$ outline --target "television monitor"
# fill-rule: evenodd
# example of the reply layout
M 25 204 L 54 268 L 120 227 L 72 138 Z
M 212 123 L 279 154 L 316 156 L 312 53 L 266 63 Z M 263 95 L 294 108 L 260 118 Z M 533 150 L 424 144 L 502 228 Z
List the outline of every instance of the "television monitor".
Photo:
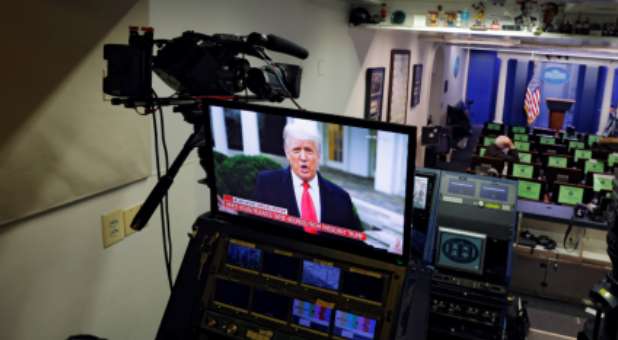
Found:
M 516 141 L 515 143 L 514 141 L 515 147 L 518 150 L 516 151 L 526 152 L 530 152 L 530 143 L 528 142 L 522 142 Z
M 587 143 L 589 147 L 596 143 L 600 141 L 600 136 L 596 135 L 589 135 L 588 134 Z
M 529 142 L 529 135 L 525 134 L 515 134 L 514 137 L 514 141 L 525 142 Z
M 330 331 L 331 317 L 333 309 L 328 303 L 323 303 L 319 300 L 314 303 L 308 301 L 297 299 L 293 299 L 292 316 L 292 322 L 300 326 L 315 330 L 324 333 L 323 335 L 327 335 Z
M 608 155 L 608 166 L 612 167 L 617 164 L 618 164 L 618 153 L 616 152 L 615 152 Z
M 481 147 L 479 150 L 479 156 L 484 157 L 487 150 L 487 148 L 485 147 Z
M 497 123 L 488 123 L 487 126 L 487 130 L 500 132 L 501 130 L 502 132 L 502 125 Z
M 495 143 L 495 137 L 484 137 L 483 142 L 483 146 L 489 146 Z
M 349 297 L 350 297 L 382 303 L 385 288 L 386 278 L 383 274 L 358 268 L 353 267 L 348 270 L 344 270 L 342 273 L 341 293 Z
M 577 162 L 580 160 L 588 160 L 592 158 L 592 151 L 590 150 L 580 149 L 576 149 L 574 155 L 575 162 Z
M 523 199 L 539 201 L 543 198 L 541 196 L 542 192 L 542 184 L 538 182 L 527 181 L 523 180 L 518 180 L 518 197 Z
M 522 153 L 518 153 L 519 161 L 521 163 L 531 164 L 532 162 L 532 155 L 531 153 L 521 152 Z
M 262 316 L 286 322 L 288 314 L 291 309 L 292 298 L 266 290 L 260 289 L 255 289 L 253 294 L 252 305 L 252 311 Z
M 556 143 L 556 139 L 553 137 L 544 136 L 540 136 L 539 141 L 540 144 L 543 145 L 555 145 Z
M 594 173 L 593 176 L 593 192 L 609 191 L 613 191 L 614 189 L 614 176 L 610 175 Z
M 335 317 L 333 336 L 339 338 L 358 340 L 372 340 L 376 338 L 376 334 L 377 320 L 361 315 L 340 310 L 336 310 Z
M 303 271 L 301 281 L 303 284 L 319 288 L 336 291 L 339 289 L 339 285 L 341 273 L 341 269 L 328 262 L 303 260 Z
M 254 244 L 242 241 L 231 239 L 228 245 L 226 265 L 236 268 L 248 271 L 259 271 L 261 266 L 262 254 L 262 250 L 256 248 Z
M 416 145 L 416 127 L 398 125 L 282 108 L 206 99 L 209 110 L 206 121 L 208 134 L 205 155 L 213 213 L 220 218 L 259 232 L 297 239 L 327 247 L 355 253 L 398 264 L 409 255 L 413 191 L 413 177 L 406 174 L 413 173 Z
M 514 134 L 526 134 L 527 132 L 527 128 L 523 126 L 513 126 L 512 125 L 511 130 Z
M 217 279 L 215 284 L 214 301 L 215 305 L 217 305 L 233 309 L 245 311 L 248 309 L 250 296 L 251 287 L 238 282 L 229 280 Z
M 512 166 L 512 177 L 520 178 L 531 179 L 534 177 L 534 168 L 532 165 L 528 164 L 513 163 Z
M 300 276 L 302 268 L 302 262 L 300 258 L 294 256 L 294 254 L 290 252 L 275 249 L 273 252 L 263 252 L 262 271 L 262 275 L 268 278 L 286 281 L 292 283 L 296 283 Z
M 549 156 L 548 158 L 547 167 L 563 168 L 567 168 L 568 161 L 566 157 L 556 156 Z
M 585 149 L 586 147 L 585 143 L 584 142 L 571 140 L 572 141 L 569 141 L 568 149 L 570 150 L 575 149 Z
M 452 270 L 472 273 L 482 275 L 484 261 L 486 241 L 486 235 L 478 233 L 443 227 L 439 227 L 438 240 L 436 253 L 436 266 Z
M 591 172 L 594 173 L 603 173 L 605 170 L 605 166 L 604 162 L 598 160 L 592 159 L 590 159 L 586 161 L 584 171 L 586 174 Z
M 558 202 L 559 204 L 572 205 L 582 204 L 584 196 L 584 188 L 580 187 L 573 186 L 561 184 L 559 185 Z
M 415 257 L 419 257 L 423 256 L 425 248 L 427 236 L 429 232 L 430 223 L 430 219 L 432 215 L 432 205 L 434 189 L 436 184 L 436 176 L 439 176 L 429 170 L 424 171 L 416 171 L 415 177 L 414 196 L 414 200 L 416 203 L 414 206 L 412 220 L 412 234 L 411 251 Z
M 415 175 L 414 180 L 414 186 L 413 205 L 414 209 L 426 209 L 427 203 L 428 194 L 429 178 L 422 176 Z

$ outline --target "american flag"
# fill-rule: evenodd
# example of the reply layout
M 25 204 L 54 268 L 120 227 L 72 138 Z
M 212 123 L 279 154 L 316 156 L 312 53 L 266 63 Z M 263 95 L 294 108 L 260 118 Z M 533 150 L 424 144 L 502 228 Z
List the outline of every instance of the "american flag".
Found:
M 524 101 L 524 109 L 527 115 L 527 119 L 528 125 L 532 124 L 540 114 L 541 87 L 539 82 L 535 78 L 535 74 L 528 85 Z

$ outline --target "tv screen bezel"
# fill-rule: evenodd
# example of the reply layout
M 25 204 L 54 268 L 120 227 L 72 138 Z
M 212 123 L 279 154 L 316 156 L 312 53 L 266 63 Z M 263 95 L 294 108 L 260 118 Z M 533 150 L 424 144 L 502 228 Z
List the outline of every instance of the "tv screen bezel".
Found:
M 216 217 L 224 221 L 245 226 L 251 230 L 262 233 L 268 233 L 280 237 L 286 237 L 333 249 L 350 252 L 355 254 L 380 260 L 402 266 L 407 264 L 410 258 L 413 193 L 417 137 L 417 128 L 414 126 L 372 121 L 349 117 L 310 111 L 301 111 L 289 108 L 252 104 L 234 101 L 229 101 L 214 99 L 204 99 L 202 103 L 205 113 L 203 118 L 205 137 L 205 145 L 201 154 L 203 167 L 207 173 L 206 182 L 210 189 L 210 211 Z M 288 117 L 314 120 L 319 122 L 330 123 L 403 134 L 408 135 L 408 151 L 405 194 L 404 201 L 403 246 L 401 254 L 392 253 L 385 249 L 375 248 L 364 243 L 328 235 L 309 235 L 302 230 L 285 223 L 243 215 L 234 215 L 218 210 L 216 180 L 213 155 L 214 140 L 212 136 L 210 106 L 217 106 L 227 108 L 259 112 Z

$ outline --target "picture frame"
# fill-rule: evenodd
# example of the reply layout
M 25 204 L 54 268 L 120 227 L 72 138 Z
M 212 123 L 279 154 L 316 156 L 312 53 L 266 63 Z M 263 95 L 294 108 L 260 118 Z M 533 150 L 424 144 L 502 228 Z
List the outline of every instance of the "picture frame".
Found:
M 380 121 L 382 113 L 383 94 L 386 71 L 384 67 L 377 67 L 373 68 L 367 68 L 366 73 L 365 108 L 364 119 L 375 121 Z
M 391 51 L 390 68 L 389 91 L 389 97 L 387 117 L 387 121 L 393 123 L 405 124 L 407 116 L 408 85 L 409 81 L 410 65 L 410 50 L 393 49 Z
M 411 96 L 411 108 L 412 108 L 419 104 L 421 96 L 423 65 L 421 64 L 415 64 L 413 67 L 412 85 Z

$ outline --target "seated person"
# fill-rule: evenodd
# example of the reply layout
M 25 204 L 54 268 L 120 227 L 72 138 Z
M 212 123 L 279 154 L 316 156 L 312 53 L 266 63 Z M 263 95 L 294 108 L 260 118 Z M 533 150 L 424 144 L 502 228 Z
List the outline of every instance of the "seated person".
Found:
M 487 149 L 484 155 L 486 157 L 490 157 L 503 160 L 505 162 L 519 162 L 518 153 L 511 139 L 508 136 L 502 135 L 496 138 L 494 143 L 487 147 Z M 500 169 L 496 169 L 501 174 L 503 170 L 503 167 Z

